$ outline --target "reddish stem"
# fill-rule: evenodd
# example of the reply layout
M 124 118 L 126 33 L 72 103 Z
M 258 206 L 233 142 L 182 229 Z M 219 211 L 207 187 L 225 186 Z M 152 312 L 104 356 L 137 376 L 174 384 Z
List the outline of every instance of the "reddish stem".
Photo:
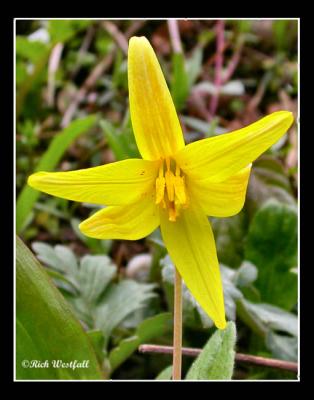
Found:
M 211 98 L 210 107 L 210 112 L 212 119 L 216 112 L 218 104 L 219 96 L 219 91 L 222 84 L 222 71 L 223 63 L 224 41 L 224 20 L 218 20 L 215 27 L 216 31 L 216 46 L 217 48 L 215 62 L 215 74 L 214 83 L 216 91 Z

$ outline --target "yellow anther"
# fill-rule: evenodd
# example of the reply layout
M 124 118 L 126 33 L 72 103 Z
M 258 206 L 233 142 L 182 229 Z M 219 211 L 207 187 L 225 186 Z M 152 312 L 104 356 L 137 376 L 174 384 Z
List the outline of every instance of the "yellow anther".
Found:
M 166 181 L 166 185 L 167 193 L 169 201 L 174 201 L 174 189 L 175 191 L 174 184 L 175 183 L 174 178 L 175 178 L 173 173 L 169 170 L 167 170 L 165 176 Z
M 157 204 L 161 203 L 164 199 L 164 194 L 166 182 L 164 177 L 158 177 L 156 180 L 156 204 Z
M 189 201 L 185 183 L 185 177 L 181 175 L 180 167 L 176 164 L 171 164 L 171 160 L 167 158 L 163 161 L 161 161 L 158 177 L 156 179 L 156 204 L 160 204 L 163 208 L 167 208 L 169 217 L 169 221 L 175 222 L 180 213 L 181 208 L 186 208 L 188 205 L 188 201 Z M 163 167 L 165 162 L 165 168 Z M 173 172 L 175 169 L 175 174 Z
M 164 201 L 165 183 L 166 185 L 165 179 L 163 175 L 164 173 L 163 163 L 162 160 L 160 166 L 159 171 L 159 175 L 156 179 L 155 186 L 156 184 L 156 204 L 159 204 Z
M 175 194 L 177 202 L 181 205 L 182 205 L 186 204 L 187 200 L 185 185 L 184 181 L 184 177 L 176 176 L 174 178 L 174 182 Z

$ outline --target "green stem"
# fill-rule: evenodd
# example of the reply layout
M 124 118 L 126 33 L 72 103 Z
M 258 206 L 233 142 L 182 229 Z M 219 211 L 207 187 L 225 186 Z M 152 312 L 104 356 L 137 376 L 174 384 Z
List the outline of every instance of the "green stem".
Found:
M 175 274 L 174 297 L 174 320 L 173 343 L 173 369 L 172 380 L 181 380 L 182 356 L 182 279 L 179 273 L 175 267 Z

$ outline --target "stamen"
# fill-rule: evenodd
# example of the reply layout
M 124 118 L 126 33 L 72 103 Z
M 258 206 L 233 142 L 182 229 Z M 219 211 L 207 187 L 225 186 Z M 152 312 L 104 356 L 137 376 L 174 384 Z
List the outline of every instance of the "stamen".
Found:
M 176 221 L 177 214 L 175 206 L 173 202 L 172 201 L 169 205 L 169 221 L 174 222 Z
M 167 158 L 163 161 L 161 161 L 158 177 L 156 179 L 156 204 L 160 204 L 163 208 L 167 208 L 169 216 L 169 221 L 175 222 L 179 214 L 181 208 L 186 208 L 188 205 L 188 201 L 189 201 L 185 183 L 185 177 L 181 175 L 181 171 L 179 166 L 173 162 L 172 165 L 170 158 Z M 165 163 L 166 171 L 164 171 L 164 161 Z M 175 170 L 175 175 L 172 170 L 172 169 Z
M 164 195 L 166 182 L 164 177 L 163 176 L 163 163 L 161 163 L 161 165 L 159 169 L 159 175 L 156 180 L 156 204 L 158 204 L 162 202 L 164 203 Z
M 183 205 L 186 204 L 187 199 L 186 194 L 184 179 L 184 177 L 176 176 L 173 178 L 175 179 L 174 183 L 175 191 L 175 195 L 177 199 L 179 204 Z
M 176 165 L 176 173 L 175 171 L 176 176 L 180 176 L 180 169 L 177 163 Z
M 167 193 L 169 201 L 174 201 L 174 189 L 175 191 L 174 184 L 174 176 L 172 172 L 172 171 L 167 170 L 165 176 Z

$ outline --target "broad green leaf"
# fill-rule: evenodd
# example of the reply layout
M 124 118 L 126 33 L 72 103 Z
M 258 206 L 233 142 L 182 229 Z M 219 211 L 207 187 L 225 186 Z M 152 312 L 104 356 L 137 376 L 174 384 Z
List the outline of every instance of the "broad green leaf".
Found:
M 230 380 L 233 373 L 235 355 L 236 329 L 234 322 L 228 322 L 227 326 L 225 330 L 217 330 L 208 341 L 201 353 L 193 363 L 186 376 L 185 380 Z
M 295 205 L 296 202 L 293 196 L 289 179 L 285 173 L 283 168 L 279 161 L 272 156 L 264 155 L 254 162 L 247 191 L 246 203 L 246 207 L 251 218 L 261 206 L 271 198 L 273 198 L 285 204 Z
M 297 275 L 290 270 L 297 265 L 297 211 L 295 207 L 269 200 L 256 214 L 251 223 L 245 249 L 245 258 L 253 263 L 258 269 L 258 277 L 255 283 L 261 294 L 261 300 L 289 310 L 294 306 L 297 300 Z
M 86 332 L 92 344 L 97 357 L 99 363 L 102 365 L 105 357 L 106 357 L 106 352 L 103 350 L 104 346 L 104 338 L 102 332 L 99 330 L 94 329 Z
M 79 119 L 73 122 L 60 133 L 56 135 L 52 141 L 36 167 L 34 172 L 39 171 L 52 171 L 56 166 L 65 152 L 75 139 L 90 129 L 95 125 L 97 116 L 92 115 L 85 118 Z M 25 185 L 18 198 L 16 209 L 16 229 L 19 234 L 23 228 L 26 220 L 40 194 L 40 192 L 26 185 Z
M 258 304 L 253 303 L 246 300 L 243 300 L 244 305 L 254 318 L 262 323 L 266 329 L 271 330 L 283 332 L 287 333 L 296 337 L 298 333 L 298 319 L 296 315 L 286 311 L 278 307 L 273 306 L 269 304 L 262 303 Z
M 95 255 L 82 257 L 78 267 L 75 259 L 75 268 L 73 268 L 73 260 L 70 253 L 74 256 L 70 250 L 64 246 L 57 246 L 53 247 L 42 243 L 35 243 L 34 248 L 40 258 L 48 265 L 53 268 L 57 267 L 74 286 L 77 290 L 73 294 L 73 290 L 69 290 L 57 276 L 59 288 L 67 290 L 64 294 L 66 298 L 72 306 L 78 318 L 86 324 L 91 329 L 97 329 L 101 330 L 104 337 L 105 348 L 112 330 L 133 313 L 141 310 L 146 305 L 148 300 L 156 296 L 153 290 L 155 284 L 143 284 L 130 280 L 126 280 L 122 281 L 117 284 L 110 284 L 116 273 L 116 267 L 108 256 Z M 61 261 L 60 257 L 63 254 L 66 256 Z M 67 260 L 70 264 L 65 264 Z M 144 318 L 140 317 L 140 321 Z
M 81 260 L 78 276 L 78 280 L 82 297 L 89 304 L 95 303 L 111 281 L 116 274 L 116 267 L 108 256 L 103 256 L 97 255 L 92 256 L 86 255 Z
M 94 316 L 95 322 L 95 327 L 101 330 L 104 335 L 106 344 L 113 329 L 119 325 L 125 318 L 133 312 L 144 307 L 148 300 L 156 296 L 153 292 L 154 284 L 143 284 L 130 280 L 124 280 L 116 284 L 110 286 L 105 292 L 95 310 Z
M 227 315 L 228 319 L 232 320 L 236 320 L 236 301 L 242 298 L 243 296 L 240 290 L 236 287 L 234 282 L 236 271 L 226 266 L 221 264 L 220 266 L 223 285 L 224 297 L 226 315 Z
M 91 315 L 93 307 L 99 298 L 116 274 L 116 267 L 108 256 L 104 256 L 96 255 L 92 256 L 88 255 L 84 256 L 80 259 L 79 265 L 73 252 L 67 246 L 57 245 L 53 247 L 47 244 L 39 242 L 34 242 L 32 246 L 38 257 L 44 264 L 62 273 L 54 276 L 58 281 L 56 283 L 60 289 L 64 289 L 73 294 L 75 298 L 69 297 L 68 299 L 74 307 L 77 312 L 78 317 L 89 324 L 92 319 Z M 61 281 L 66 280 L 75 287 L 76 291 L 74 292 L 60 284 L 60 275 L 64 277 Z
M 258 274 L 258 271 L 255 265 L 248 261 L 244 261 L 236 272 L 234 277 L 233 279 L 237 287 L 246 287 L 253 283 L 257 278 Z
M 172 378 L 172 365 L 169 366 L 165 368 L 165 369 L 161 371 L 155 379 L 158 380 L 171 380 Z
M 244 211 L 230 218 L 210 218 L 215 236 L 218 258 L 222 264 L 235 268 L 239 267 L 244 258 L 244 242 L 248 227 L 248 222 L 247 217 Z
M 47 265 L 58 271 L 63 273 L 73 278 L 77 274 L 78 270 L 78 265 L 77 260 L 73 252 L 68 247 L 60 245 L 53 247 L 45 243 L 39 242 L 33 242 L 32 245 L 33 250 L 35 251 L 39 260 L 46 265 Z
M 266 341 L 266 345 L 272 352 L 273 356 L 282 360 L 293 361 L 298 361 L 298 337 L 292 337 L 280 335 L 271 331 L 267 334 Z
M 96 357 L 91 344 L 86 334 L 83 330 L 78 320 L 74 316 L 70 307 L 60 293 L 52 283 L 48 275 L 21 240 L 17 237 L 16 264 L 16 379 L 57 379 L 75 379 L 79 380 L 86 379 L 103 379 Z M 61 360 L 65 363 L 76 362 L 90 361 L 88 368 L 55 368 L 51 365 L 53 360 Z M 47 359 L 48 368 L 23 368 L 23 360 L 31 361 L 36 360 L 44 363 Z
M 256 280 L 258 275 L 258 271 L 255 265 L 248 261 L 243 261 L 239 268 L 235 272 L 235 274 L 232 280 L 236 286 L 240 289 L 242 293 L 245 298 L 255 302 L 260 302 L 260 293 L 258 289 L 253 285 Z
M 273 356 L 277 358 L 296 361 L 297 357 L 297 352 L 298 320 L 297 316 L 278 307 L 262 303 L 256 304 L 242 298 L 237 304 L 237 308 L 238 314 L 242 321 L 248 325 L 256 334 L 262 338 L 267 348 L 272 352 Z
M 120 365 L 129 357 L 130 357 L 140 344 L 151 341 L 152 339 L 157 338 L 162 336 L 169 331 L 172 327 L 172 313 L 162 313 L 144 320 L 138 327 L 133 336 L 132 336 L 121 341 L 118 346 L 112 350 L 109 356 L 110 363 L 112 371 L 116 369 Z
M 172 57 L 172 69 L 173 71 L 171 83 L 171 92 L 173 100 L 177 110 L 179 111 L 184 108 L 187 97 L 189 93 L 189 84 L 188 75 L 186 71 L 184 55 L 181 53 L 174 53 Z

